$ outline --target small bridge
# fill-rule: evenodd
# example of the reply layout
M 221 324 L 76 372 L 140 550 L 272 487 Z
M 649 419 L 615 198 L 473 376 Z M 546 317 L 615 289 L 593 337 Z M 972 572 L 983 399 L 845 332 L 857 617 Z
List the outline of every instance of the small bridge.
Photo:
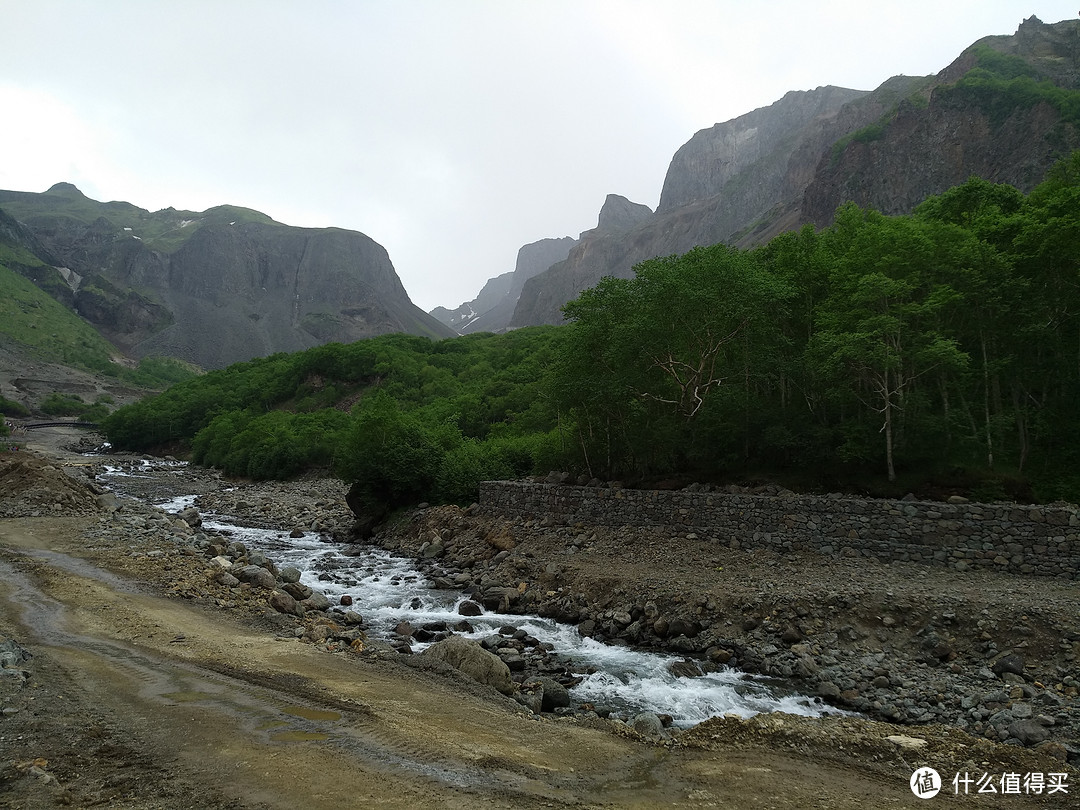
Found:
M 40 428 L 57 427 L 74 427 L 92 429 L 98 427 L 98 423 L 77 421 L 56 421 L 52 422 L 46 422 L 30 424 L 24 424 L 20 426 L 25 430 L 31 430 Z

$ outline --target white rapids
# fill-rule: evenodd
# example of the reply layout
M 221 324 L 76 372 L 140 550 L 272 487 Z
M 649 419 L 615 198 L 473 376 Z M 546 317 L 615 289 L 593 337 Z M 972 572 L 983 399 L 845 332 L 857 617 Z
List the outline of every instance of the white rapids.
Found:
M 843 713 L 773 680 L 752 676 L 730 668 L 698 677 L 677 676 L 668 669 L 682 657 L 605 644 L 579 635 L 575 627 L 539 617 L 486 612 L 466 620 L 474 631 L 460 634 L 478 641 L 510 625 L 554 646 L 555 653 L 583 680 L 569 691 L 574 700 L 608 708 L 616 715 L 629 717 L 645 710 L 671 716 L 675 725 L 685 729 L 709 718 L 730 713 L 745 717 L 764 712 L 780 711 L 809 716 Z M 456 607 L 468 597 L 458 592 L 437 589 L 407 560 L 375 547 L 347 547 L 310 532 L 293 539 L 288 532 L 238 526 L 223 515 L 203 514 L 203 526 L 265 553 L 280 567 L 292 566 L 303 572 L 300 581 L 339 605 L 342 596 L 350 596 L 353 610 L 363 615 L 370 636 L 387 640 L 402 620 L 417 628 L 429 622 L 446 622 L 448 627 L 463 620 Z M 194 504 L 195 496 L 182 496 L 157 504 L 166 511 L 177 512 Z M 419 651 L 428 645 L 418 643 L 412 649 Z

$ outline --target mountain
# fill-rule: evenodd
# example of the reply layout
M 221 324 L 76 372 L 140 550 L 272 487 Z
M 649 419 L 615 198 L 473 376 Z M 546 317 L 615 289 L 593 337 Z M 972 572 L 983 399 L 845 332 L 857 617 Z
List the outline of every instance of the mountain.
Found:
M 987 36 L 972 45 L 932 80 L 926 91 L 904 99 L 879 120 L 860 132 L 854 132 L 820 161 L 801 201 L 801 222 L 828 225 L 838 205 L 849 200 L 888 214 L 906 213 L 923 200 L 975 175 L 993 182 L 1010 184 L 1027 193 L 1039 183 L 1053 163 L 1080 147 L 1080 21 L 1072 20 L 1048 26 L 1033 16 L 1023 22 L 1013 36 Z
M 698 133 L 672 158 L 657 211 L 616 229 L 600 227 L 585 233 L 566 260 L 531 280 L 525 287 L 510 325 L 515 326 L 561 322 L 561 306 L 582 290 L 595 285 L 603 276 L 632 277 L 632 266 L 651 257 L 685 252 L 695 246 L 726 241 L 733 233 L 782 202 L 808 171 L 801 162 L 820 151 L 819 145 L 834 140 L 835 121 L 846 104 L 869 94 L 859 91 L 828 87 L 805 92 L 790 92 L 774 104 Z M 860 106 L 860 116 L 872 120 L 881 114 L 878 103 Z
M 526 281 L 565 258 L 577 240 L 568 237 L 543 239 L 521 247 L 518 252 L 515 270 L 488 280 L 475 299 L 462 304 L 454 310 L 439 307 L 429 312 L 433 317 L 460 334 L 475 332 L 498 332 L 504 330 L 509 324 L 519 297 Z
M 454 333 L 412 304 L 384 248 L 360 232 L 334 228 L 313 229 L 285 226 L 258 212 L 233 206 L 219 206 L 200 213 L 167 208 L 153 213 L 124 202 L 99 202 L 86 197 L 73 185 L 61 182 L 43 193 L 0 191 L 0 210 L 16 223 L 22 241 L 42 263 L 28 277 L 69 305 L 122 351 L 135 357 L 167 354 L 209 369 L 281 351 L 293 351 L 332 341 L 347 342 L 389 332 L 407 332 L 435 337 L 448 337 Z
M 921 201 L 975 175 L 1030 191 L 1055 161 L 1080 147 L 1080 22 L 1072 20 L 1048 25 L 1033 17 L 1024 21 L 1014 35 L 981 38 L 935 77 L 893 77 L 871 92 L 832 87 L 790 92 L 773 104 L 699 132 L 677 151 L 670 164 L 656 212 L 623 229 L 586 231 L 566 259 L 526 282 L 509 325 L 513 327 L 562 322 L 561 306 L 607 275 L 631 278 L 633 265 L 649 258 L 685 252 L 696 246 L 722 242 L 750 248 L 780 233 L 806 225 L 828 226 L 837 207 L 848 200 L 892 214 L 910 212 Z

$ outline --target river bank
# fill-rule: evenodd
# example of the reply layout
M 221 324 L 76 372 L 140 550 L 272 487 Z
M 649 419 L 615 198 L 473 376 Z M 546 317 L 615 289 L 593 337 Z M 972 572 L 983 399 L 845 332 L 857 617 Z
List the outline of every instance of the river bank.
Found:
M 917 763 L 951 771 L 1076 773 L 1061 759 L 1075 739 L 1075 695 L 1056 668 L 1070 666 L 1067 621 L 1078 614 L 1068 592 L 1031 591 L 1020 583 L 934 581 L 905 568 L 839 570 L 823 561 L 759 557 L 690 538 L 551 528 L 443 507 L 412 512 L 378 539 L 381 545 L 426 561 L 429 573 L 473 591 L 479 601 L 559 615 L 596 636 L 681 652 L 694 662 L 726 661 L 760 671 L 799 677 L 832 702 L 853 707 L 859 698 L 901 710 L 902 725 L 860 718 L 804 719 L 769 714 L 746 720 L 722 718 L 651 741 L 625 726 L 592 716 L 534 716 L 509 700 L 435 667 L 406 666 L 410 658 L 375 646 L 360 652 L 308 628 L 325 626 L 317 609 L 298 616 L 277 612 L 257 588 L 220 587 L 203 549 L 191 540 L 200 532 L 154 510 L 126 503 L 117 511 L 84 516 L 79 532 L 43 499 L 41 516 L 4 524 L 5 545 L 16 529 L 27 545 L 30 531 L 45 545 L 161 596 L 164 604 L 186 616 L 182 638 L 167 637 L 177 624 L 122 635 L 161 654 L 244 675 L 311 701 L 328 688 L 340 709 L 342 683 L 380 684 L 353 693 L 353 711 L 397 727 L 403 710 L 441 739 L 456 739 L 465 714 L 481 712 L 491 744 L 486 765 L 466 756 L 473 769 L 516 772 L 549 786 L 544 791 L 520 788 L 507 806 L 705 806 L 792 806 L 861 806 L 887 798 L 902 807 L 916 801 L 906 782 Z M 205 510 L 230 511 L 278 528 L 339 532 L 349 520 L 339 483 L 322 481 L 251 485 L 222 481 L 211 473 L 186 471 Z M 520 739 L 543 749 L 550 732 L 572 749 L 550 775 L 516 759 L 517 718 L 529 719 Z M 1030 720 L 1049 730 L 1052 738 L 1027 746 L 1000 744 L 1000 712 Z M 46 584 L 86 578 L 16 552 L 13 561 Z M 224 622 L 250 628 L 241 648 L 209 644 Z M 412 789 L 424 782 L 419 807 L 454 790 L 424 781 L 406 767 L 401 776 Z M 267 661 L 259 634 L 276 650 L 303 651 L 297 671 Z M 1060 796 L 1016 796 L 1017 806 L 1067 806 Z M 1025 655 L 1017 683 L 995 664 L 1017 653 Z M 4 616 L 28 648 L 34 645 L 9 607 Z M 629 777 L 629 760 L 618 751 L 638 751 L 634 773 L 649 772 L 644 781 Z M 20 745 L 21 764 L 32 770 L 34 746 Z M 970 735 L 954 726 L 964 710 L 971 719 Z M 64 600 L 79 602 L 79 588 L 59 588 Z M 408 745 L 434 756 L 421 734 Z M 925 647 L 927 623 L 939 637 L 932 650 Z M 25 701 L 4 723 L 28 717 Z M 1018 616 L 1026 616 L 1027 632 L 1013 637 Z M 57 655 L 48 643 L 31 664 Z M 379 689 L 390 689 L 398 702 L 390 709 Z M 972 712 L 989 712 L 979 733 Z M 477 782 L 465 792 L 493 797 Z M 664 760 L 639 753 L 660 746 Z M 1044 606 L 1021 614 L 1025 600 Z M 743 793 L 731 798 L 734 773 Z M 12 725 L 3 725 L 4 740 L 11 740 Z M 409 685 L 390 688 L 383 677 Z
M 795 681 L 836 707 L 907 726 L 941 722 L 989 740 L 1038 747 L 1060 759 L 1080 757 L 1080 597 L 1074 583 L 980 571 L 953 572 L 910 563 L 883 564 L 872 560 L 838 560 L 817 555 L 740 550 L 716 539 L 655 528 L 552 527 L 449 506 L 415 510 L 373 538 L 383 548 L 412 557 L 436 584 L 467 591 L 486 608 L 514 614 L 533 613 L 576 624 L 584 636 L 687 656 L 687 673 L 716 664 Z M 256 520 L 271 515 L 282 525 L 304 525 L 311 509 L 292 502 L 286 487 L 270 483 L 202 496 L 197 504 Z M 322 515 L 312 523 L 333 531 L 349 518 Z

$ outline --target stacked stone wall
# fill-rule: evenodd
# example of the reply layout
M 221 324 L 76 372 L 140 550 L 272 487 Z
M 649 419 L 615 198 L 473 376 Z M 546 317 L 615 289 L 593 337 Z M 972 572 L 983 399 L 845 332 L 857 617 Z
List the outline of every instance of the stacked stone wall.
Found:
M 509 516 L 542 519 L 561 525 L 642 526 L 661 525 L 709 535 L 734 548 L 768 548 L 779 552 L 812 551 L 830 555 L 871 557 L 883 561 L 909 561 L 958 569 L 987 568 L 1028 575 L 1080 580 L 1080 516 L 1075 505 L 1037 506 L 1010 504 L 947 503 L 788 494 L 775 496 L 680 490 L 664 491 L 560 485 L 523 481 L 482 482 L 479 503 L 484 510 Z

